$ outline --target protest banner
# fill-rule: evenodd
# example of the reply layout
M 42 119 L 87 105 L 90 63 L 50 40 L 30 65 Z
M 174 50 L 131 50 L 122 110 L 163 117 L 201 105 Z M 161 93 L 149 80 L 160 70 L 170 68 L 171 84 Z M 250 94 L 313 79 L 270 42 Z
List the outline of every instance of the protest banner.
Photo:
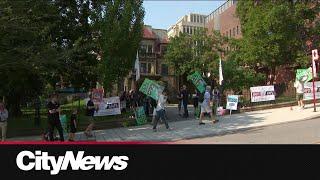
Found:
M 143 107 L 138 107 L 137 109 L 136 107 L 135 116 L 137 124 L 138 125 L 143 125 L 147 123 L 147 118 Z
M 312 82 L 308 82 L 304 84 L 304 100 L 313 100 L 313 87 Z M 320 99 L 320 81 L 316 81 L 315 84 L 315 92 L 316 90 L 315 95 L 316 99 Z
M 159 94 L 160 93 L 164 90 L 164 87 L 158 84 L 154 81 L 146 78 L 140 88 L 139 91 L 152 98 L 156 100 L 158 100 Z
M 206 85 L 207 85 L 206 83 L 199 72 L 196 72 L 192 74 L 187 77 L 187 80 L 191 80 L 192 82 L 196 87 L 200 93 L 204 93 L 205 91 Z
M 228 95 L 227 100 L 227 104 L 226 109 L 233 110 L 237 110 L 238 108 L 239 96 L 237 95 Z
M 111 97 L 107 98 L 104 98 L 101 102 L 97 103 L 94 104 L 98 106 L 98 111 L 95 112 L 94 116 L 103 116 L 116 115 L 121 114 L 121 108 L 120 110 L 121 105 L 120 102 L 120 98 L 118 97 Z M 87 99 L 86 102 L 87 103 L 89 99 Z
M 307 69 L 297 69 L 296 74 L 296 80 L 304 82 L 308 82 L 308 81 L 312 80 L 312 69 L 311 67 Z
M 251 102 L 258 102 L 271 101 L 275 100 L 275 93 L 274 86 L 261 86 L 257 87 L 252 87 L 250 88 L 251 94 Z

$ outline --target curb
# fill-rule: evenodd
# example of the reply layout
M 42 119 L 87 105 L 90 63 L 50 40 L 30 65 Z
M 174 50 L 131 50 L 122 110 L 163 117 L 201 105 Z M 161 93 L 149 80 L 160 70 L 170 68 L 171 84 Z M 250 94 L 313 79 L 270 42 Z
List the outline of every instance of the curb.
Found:
M 209 134 L 203 135 L 198 135 L 190 137 L 183 138 L 179 138 L 171 140 L 170 142 L 175 142 L 185 140 L 189 140 L 201 138 L 212 137 L 217 136 L 221 136 L 243 132 L 259 128 L 274 126 L 278 125 L 294 123 L 299 122 L 312 120 L 320 118 L 320 115 L 316 115 L 318 116 L 313 116 L 308 118 L 297 120 L 286 122 L 274 123 L 274 124 L 258 126 L 255 127 L 241 128 L 233 130 L 227 130 L 224 132 L 214 132 Z

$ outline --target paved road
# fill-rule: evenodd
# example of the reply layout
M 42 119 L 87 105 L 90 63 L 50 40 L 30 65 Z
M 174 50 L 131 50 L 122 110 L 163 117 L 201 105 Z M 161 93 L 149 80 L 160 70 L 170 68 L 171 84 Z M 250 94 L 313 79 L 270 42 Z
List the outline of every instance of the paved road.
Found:
M 177 143 L 200 144 L 320 144 L 320 118 L 318 119 L 308 120 L 277 125 L 273 125 L 265 127 L 255 128 L 241 132 L 220 136 L 210 137 L 195 139 L 178 141 Z

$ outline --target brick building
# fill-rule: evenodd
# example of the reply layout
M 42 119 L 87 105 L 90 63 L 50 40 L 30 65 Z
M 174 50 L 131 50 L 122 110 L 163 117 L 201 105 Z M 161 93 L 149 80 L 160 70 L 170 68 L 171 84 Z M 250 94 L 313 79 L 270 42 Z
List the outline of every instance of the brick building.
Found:
M 173 94 L 169 91 L 176 89 L 177 84 L 176 76 L 175 78 L 173 69 L 167 66 L 164 61 L 164 54 L 166 51 L 167 46 L 169 42 L 167 34 L 167 30 L 159 29 L 155 29 L 150 26 L 145 25 L 143 29 L 143 38 L 140 44 L 139 52 L 140 72 L 141 78 L 137 83 L 135 80 L 135 75 L 134 69 L 130 74 L 124 81 L 124 90 L 128 91 L 132 89 L 136 89 L 137 86 L 146 78 L 164 82 L 169 93 L 169 94 Z

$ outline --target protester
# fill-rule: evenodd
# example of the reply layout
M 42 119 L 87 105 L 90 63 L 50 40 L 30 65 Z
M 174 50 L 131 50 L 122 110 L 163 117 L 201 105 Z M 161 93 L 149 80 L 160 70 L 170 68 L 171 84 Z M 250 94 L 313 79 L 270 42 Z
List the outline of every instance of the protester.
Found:
M 153 126 L 153 131 L 156 132 L 157 130 L 157 126 L 159 119 L 162 119 L 163 123 L 164 122 L 167 129 L 170 130 L 169 126 L 165 117 L 165 104 L 167 100 L 166 97 L 166 92 L 164 91 L 161 93 L 159 93 L 159 96 L 156 109 L 156 116 Z
M 96 110 L 92 97 L 92 95 L 90 95 L 89 98 L 90 98 L 88 102 L 87 101 L 86 112 L 87 117 L 88 115 L 89 120 L 89 124 L 86 129 L 84 133 L 87 137 L 91 137 L 93 136 L 92 132 L 95 124 L 94 118 L 94 114 Z
M 196 89 L 195 91 L 195 94 L 193 94 L 193 99 L 194 113 L 195 118 L 198 118 L 198 113 L 197 115 L 199 103 L 199 93 Z
M 180 97 L 182 97 L 182 102 L 184 110 L 183 118 L 184 116 L 184 118 L 188 118 L 189 114 L 188 115 L 188 110 L 187 106 L 188 106 L 189 93 L 188 93 L 186 85 L 183 85 L 183 86 Z
M 204 96 L 203 101 L 201 105 L 201 112 L 199 125 L 204 125 L 203 120 L 202 122 L 205 113 L 209 113 L 210 115 L 210 117 L 213 123 L 215 123 L 218 121 L 214 120 L 213 112 L 212 114 L 212 109 L 210 105 L 211 101 L 211 93 L 210 95 L 211 87 L 209 86 L 207 86 L 206 89 Z
M 152 112 L 152 123 L 153 125 L 155 120 L 156 114 L 157 101 L 152 98 L 151 97 L 151 101 L 150 104 L 151 102 Z
M 296 80 L 295 84 L 294 82 L 294 86 L 296 89 L 296 98 L 298 102 L 298 107 L 302 110 L 304 109 L 305 105 L 303 100 L 304 88 L 304 82 L 300 81 L 301 80 Z
M 178 100 L 178 112 L 179 116 L 183 116 L 181 114 L 182 100 L 181 91 L 182 93 L 182 86 L 178 92 L 177 98 Z
M 59 133 L 60 141 L 64 141 L 63 129 L 60 120 L 60 104 L 58 103 L 58 99 L 56 94 L 52 94 L 54 95 L 51 95 L 51 99 L 47 106 L 48 110 L 48 123 L 49 139 L 50 141 L 54 141 L 54 128 L 56 128 L 57 129 Z
M 75 139 L 75 134 L 77 130 L 77 118 L 78 110 L 76 109 L 74 109 L 71 116 L 70 121 L 69 127 L 70 127 L 69 137 L 69 141 L 74 141 Z
M 8 110 L 5 108 L 4 103 L 0 102 L 0 119 L 1 135 L 2 133 L 1 139 L 3 143 L 6 139 L 7 127 L 8 114 Z

